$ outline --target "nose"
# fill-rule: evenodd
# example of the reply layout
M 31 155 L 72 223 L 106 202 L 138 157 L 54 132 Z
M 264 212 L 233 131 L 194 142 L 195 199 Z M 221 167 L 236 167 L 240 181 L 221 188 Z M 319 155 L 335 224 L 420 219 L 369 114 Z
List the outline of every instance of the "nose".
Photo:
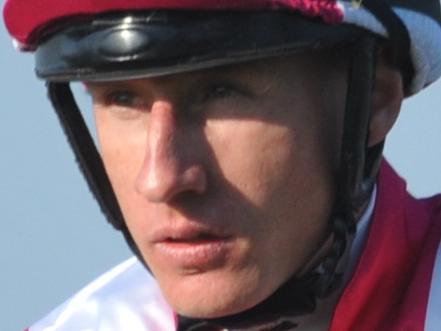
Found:
M 146 148 L 143 163 L 136 180 L 136 190 L 151 202 L 168 202 L 181 193 L 186 192 L 202 193 L 206 190 L 207 178 L 205 170 L 201 163 L 197 161 L 194 151 L 195 146 L 190 141 L 191 132 L 187 131 L 195 128 L 185 125 L 177 117 L 176 112 L 172 103 L 167 101 L 155 101 L 151 107 L 148 122 Z

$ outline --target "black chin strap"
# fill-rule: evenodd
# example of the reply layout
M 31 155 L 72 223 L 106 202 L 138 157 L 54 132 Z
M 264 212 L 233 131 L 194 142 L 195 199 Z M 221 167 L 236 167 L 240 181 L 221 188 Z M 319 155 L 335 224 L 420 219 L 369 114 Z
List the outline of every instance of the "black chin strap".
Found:
M 59 83 L 47 82 L 48 95 L 55 110 L 67 138 L 73 150 L 80 168 L 87 182 L 90 189 L 97 200 L 102 211 L 109 222 L 113 225 L 115 229 L 122 231 L 126 241 L 133 252 L 142 260 L 140 253 L 133 240 L 127 228 L 118 203 L 109 179 L 105 170 L 103 162 L 92 137 L 77 105 L 71 90 L 69 83 Z
M 346 249 L 349 237 L 355 232 L 357 220 L 366 203 L 369 199 L 374 184 L 382 154 L 382 148 L 377 147 L 372 149 L 367 148 L 371 108 L 371 101 L 375 70 L 376 50 L 377 44 L 373 37 L 367 36 L 354 44 L 352 60 L 348 74 L 348 84 L 340 161 L 338 180 L 337 195 L 331 220 L 331 232 L 335 238 L 330 251 L 323 261 L 323 272 L 317 283 L 316 290 L 317 297 L 322 298 L 326 297 L 341 284 L 342 275 L 336 272 L 337 265 Z

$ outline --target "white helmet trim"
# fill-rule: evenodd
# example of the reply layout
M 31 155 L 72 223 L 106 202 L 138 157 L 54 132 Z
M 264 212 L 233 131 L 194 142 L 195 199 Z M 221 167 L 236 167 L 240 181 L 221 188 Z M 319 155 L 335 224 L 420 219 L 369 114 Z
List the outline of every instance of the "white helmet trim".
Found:
M 441 26 L 434 20 L 426 15 L 410 10 L 402 8 L 394 8 L 395 13 L 399 16 L 406 26 L 410 35 L 411 43 L 411 56 L 415 71 L 415 74 L 407 92 L 411 95 L 416 93 L 439 78 L 441 75 Z M 344 9 L 344 23 L 353 24 L 359 26 L 379 35 L 387 36 L 386 30 L 380 21 L 368 11 L 362 7 L 356 7 L 352 4 L 343 0 L 341 3 Z

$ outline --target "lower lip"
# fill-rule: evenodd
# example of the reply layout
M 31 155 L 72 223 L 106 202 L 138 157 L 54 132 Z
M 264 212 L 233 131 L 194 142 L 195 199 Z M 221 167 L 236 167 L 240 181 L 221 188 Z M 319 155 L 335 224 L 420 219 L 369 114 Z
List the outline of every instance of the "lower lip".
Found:
M 183 269 L 204 270 L 214 268 L 223 264 L 232 248 L 233 244 L 232 240 L 228 238 L 216 238 L 214 239 L 191 241 L 162 241 L 155 244 L 156 251 L 161 259 L 163 259 L 164 263 L 171 264 Z

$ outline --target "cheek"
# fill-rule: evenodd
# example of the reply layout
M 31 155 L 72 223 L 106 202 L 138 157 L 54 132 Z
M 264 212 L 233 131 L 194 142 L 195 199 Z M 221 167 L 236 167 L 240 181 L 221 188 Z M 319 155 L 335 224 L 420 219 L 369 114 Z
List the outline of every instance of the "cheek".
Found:
M 251 204 L 260 209 L 272 212 L 275 206 L 283 205 L 288 209 L 295 209 L 297 203 L 302 204 L 311 196 L 316 197 L 320 196 L 320 201 L 328 199 L 329 190 L 332 185 L 332 152 L 327 142 L 325 144 L 321 125 L 310 125 L 307 115 L 299 119 L 292 116 L 284 117 L 275 121 L 243 120 L 235 120 L 209 121 L 206 127 L 206 135 L 221 173 L 220 176 L 245 197 Z
M 205 132 L 213 153 L 221 177 L 227 181 L 232 187 L 243 194 L 253 205 L 261 207 L 265 202 L 268 194 L 279 186 L 278 180 L 285 171 L 287 165 L 291 166 L 293 157 L 296 152 L 296 140 L 294 131 L 275 124 L 270 124 L 256 120 L 232 120 L 224 119 L 220 121 L 208 121 Z
M 132 219 L 126 214 L 137 211 L 136 206 L 139 205 L 136 200 L 135 188 L 134 184 L 135 180 L 143 161 L 146 144 L 146 131 L 141 122 L 125 123 L 114 119 L 108 111 L 98 110 L 95 113 L 96 124 L 101 155 L 108 175 L 121 207 L 127 219 Z

